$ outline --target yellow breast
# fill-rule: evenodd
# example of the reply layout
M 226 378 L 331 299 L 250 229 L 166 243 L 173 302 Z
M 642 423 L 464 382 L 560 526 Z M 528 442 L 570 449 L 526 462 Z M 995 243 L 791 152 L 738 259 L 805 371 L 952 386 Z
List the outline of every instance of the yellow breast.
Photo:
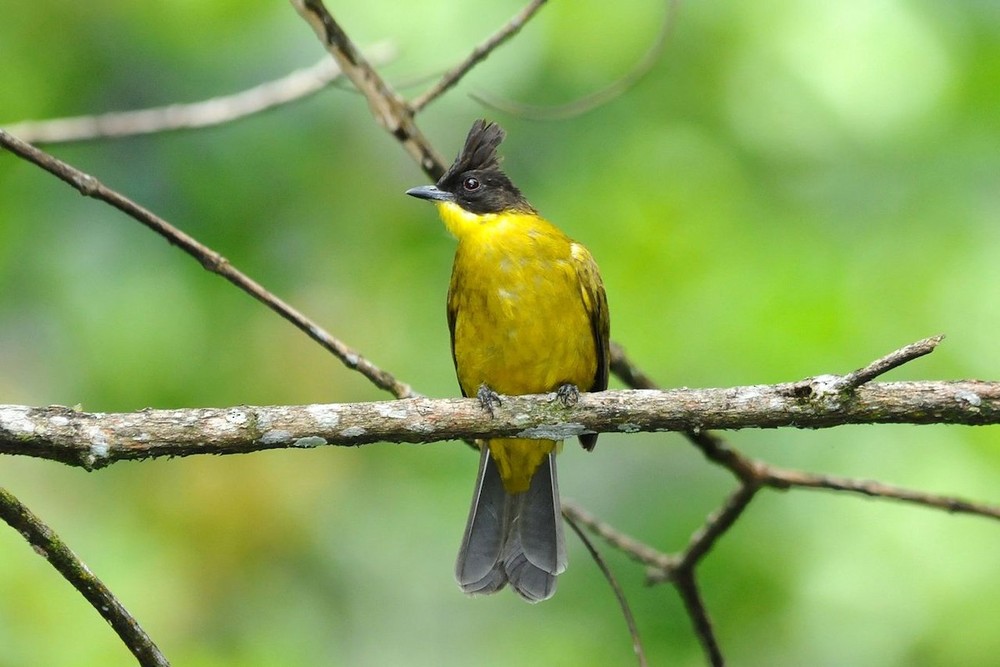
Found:
M 568 382 L 586 390 L 593 381 L 598 360 L 589 313 L 586 309 L 572 241 L 557 228 L 535 214 L 515 213 L 474 216 L 451 204 L 441 204 L 442 219 L 459 240 L 449 293 L 449 311 L 452 321 L 453 352 L 459 380 L 465 395 L 473 396 L 483 382 L 502 395 L 549 392 Z

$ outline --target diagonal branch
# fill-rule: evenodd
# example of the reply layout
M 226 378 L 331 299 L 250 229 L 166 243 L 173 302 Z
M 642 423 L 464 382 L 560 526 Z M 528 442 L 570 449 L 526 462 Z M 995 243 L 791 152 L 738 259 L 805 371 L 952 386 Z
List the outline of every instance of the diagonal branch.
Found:
M 745 510 L 760 489 L 817 488 L 848 492 L 912 503 L 953 512 L 963 512 L 1000 520 L 1000 507 L 947 496 L 939 496 L 874 482 L 819 475 L 793 470 L 783 470 L 745 456 L 729 446 L 719 437 L 699 424 L 683 433 L 711 461 L 723 466 L 736 476 L 740 484 L 719 510 L 712 514 L 679 554 L 669 555 L 626 535 L 571 505 L 563 510 L 582 514 L 577 520 L 631 557 L 650 566 L 646 576 L 649 583 L 671 581 L 681 597 L 709 663 L 716 667 L 725 663 L 704 602 L 696 585 L 696 568 L 714 544 Z M 809 378 L 791 385 L 791 393 L 808 402 L 840 407 L 854 396 L 859 387 L 894 368 L 933 351 L 944 336 L 934 336 L 903 347 L 847 375 Z M 636 388 L 655 389 L 657 384 L 629 361 L 620 346 L 612 344 L 612 370 L 628 384 Z M 979 395 L 960 393 L 953 398 L 977 411 L 981 403 Z
M 689 617 L 692 621 L 695 632 L 712 667 L 722 667 L 725 661 L 714 632 L 707 610 L 697 585 L 694 569 L 688 569 L 678 576 L 675 582 L 675 586 L 684 604 Z
M 652 572 L 647 578 L 650 583 L 665 580 L 672 580 L 676 583 L 684 576 L 691 574 L 699 561 L 705 557 L 720 537 L 731 527 L 747 508 L 759 490 L 759 485 L 743 484 L 727 498 L 723 505 L 709 516 L 703 526 L 692 536 L 688 545 L 676 558 L 669 568 L 665 568 L 661 577 Z
M 237 269 L 224 257 L 132 200 L 107 187 L 93 177 L 0 129 L 0 145 L 26 160 L 46 170 L 71 186 L 84 195 L 104 202 L 123 212 L 175 245 L 200 262 L 205 269 L 222 277 L 262 303 L 295 326 L 334 355 L 347 366 L 358 371 L 378 387 L 400 398 L 417 395 L 408 384 L 398 381 L 394 376 L 366 359 L 353 349 L 334 337 L 313 321 Z
M 168 667 L 169 663 L 155 644 L 109 589 L 103 583 L 52 530 L 6 489 L 0 488 L 0 517 L 23 536 L 39 555 L 43 557 L 79 591 L 112 627 L 143 667 Z
M 356 370 L 377 386 L 398 398 L 419 396 L 410 386 L 377 366 L 230 264 L 225 257 L 118 192 L 107 187 L 91 176 L 0 129 L 0 146 L 48 171 L 73 187 L 82 194 L 108 203 L 154 231 L 199 261 L 205 269 L 221 276 L 280 315 L 330 352 L 349 368 Z M 400 108 L 399 99 L 365 59 L 318 0 L 292 0 L 293 4 L 318 32 L 343 71 L 365 95 L 373 109 L 383 110 L 382 119 L 391 118 Z M 413 124 L 405 114 L 397 119 L 405 131 L 398 132 L 387 127 L 418 161 L 422 168 L 434 179 L 444 171 L 444 166 L 430 145 L 419 131 L 405 130 Z
M 573 503 L 563 502 L 563 513 L 574 522 L 584 526 L 633 559 L 649 566 L 646 582 L 651 583 L 668 580 L 673 583 L 684 604 L 697 636 L 711 664 L 715 666 L 724 664 L 724 660 L 710 621 L 707 610 L 696 584 L 695 569 L 698 557 L 687 557 L 687 553 L 672 555 L 665 554 L 627 535 L 598 519 Z M 708 532 L 703 528 L 701 534 Z M 747 505 L 743 503 L 740 510 Z
M 445 165 L 440 157 L 413 121 L 413 113 L 409 106 L 373 68 L 320 0 L 290 0 L 292 5 L 313 29 L 340 68 L 367 100 L 371 111 L 378 124 L 395 137 L 428 175 L 435 181 L 444 173 Z
M 656 383 L 628 358 L 623 346 L 612 341 L 610 348 L 610 370 L 627 386 L 634 389 L 660 389 L 661 387 Z

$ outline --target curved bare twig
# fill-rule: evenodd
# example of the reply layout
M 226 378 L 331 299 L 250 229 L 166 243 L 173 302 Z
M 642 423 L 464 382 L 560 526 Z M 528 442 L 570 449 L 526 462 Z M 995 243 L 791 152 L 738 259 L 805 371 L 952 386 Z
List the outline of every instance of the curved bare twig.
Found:
M 601 571 L 612 590 L 619 604 L 631 638 L 634 652 L 640 667 L 646 667 L 648 663 L 635 619 L 623 589 L 605 561 L 592 542 L 577 524 L 572 515 L 572 511 L 568 512 L 564 508 L 563 517 L 582 542 Z
M 635 86 L 652 68 L 659 60 L 668 44 L 679 6 L 679 0 L 668 0 L 662 25 L 653 43 L 637 62 L 622 76 L 605 87 L 565 104 L 553 106 L 532 105 L 505 100 L 483 93 L 471 93 L 471 97 L 485 106 L 497 110 L 522 118 L 547 121 L 560 120 L 576 117 L 600 107 L 615 99 Z

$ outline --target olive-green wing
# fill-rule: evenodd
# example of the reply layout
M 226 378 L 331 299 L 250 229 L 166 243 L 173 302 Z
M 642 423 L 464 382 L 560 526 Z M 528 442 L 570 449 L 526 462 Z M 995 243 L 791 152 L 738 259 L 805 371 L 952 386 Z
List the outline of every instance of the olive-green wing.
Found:
M 597 265 L 589 251 L 579 243 L 573 243 L 571 247 L 571 255 L 579 280 L 582 301 L 590 320 L 592 334 L 595 346 L 597 362 L 594 379 L 587 391 L 602 391 L 608 387 L 610 355 L 610 322 L 606 294 Z M 596 444 L 597 434 L 580 435 L 581 445 L 590 452 Z
M 454 275 L 453 275 L 447 298 L 447 318 L 450 335 L 452 356 L 454 365 L 456 370 L 456 377 L 458 372 L 457 359 L 455 353 L 455 333 L 458 310 L 458 301 L 455 297 L 456 288 Z M 464 389 L 461 384 L 461 379 L 458 378 L 459 384 L 463 397 L 468 397 Z

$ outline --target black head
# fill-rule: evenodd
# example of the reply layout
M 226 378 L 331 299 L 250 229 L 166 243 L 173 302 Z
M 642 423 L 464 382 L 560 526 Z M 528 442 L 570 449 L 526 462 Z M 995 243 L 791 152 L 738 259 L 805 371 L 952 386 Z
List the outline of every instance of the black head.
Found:
M 474 122 L 463 148 L 452 165 L 438 181 L 435 186 L 424 186 L 408 190 L 407 194 L 420 198 L 441 201 L 449 201 L 472 213 L 481 214 L 511 211 L 534 212 L 533 208 L 501 169 L 497 149 L 505 136 L 505 132 L 499 125 L 480 119 Z

